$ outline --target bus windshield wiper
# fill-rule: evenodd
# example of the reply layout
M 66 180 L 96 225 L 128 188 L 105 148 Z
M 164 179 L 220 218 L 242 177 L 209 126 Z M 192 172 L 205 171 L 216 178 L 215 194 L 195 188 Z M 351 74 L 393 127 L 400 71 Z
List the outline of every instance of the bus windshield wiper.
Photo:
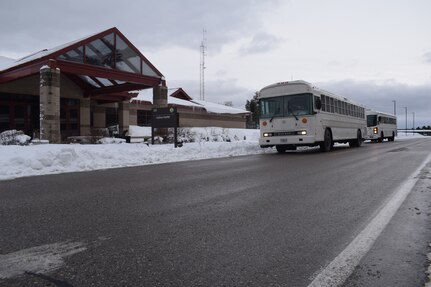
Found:
M 295 118 L 296 120 L 300 120 L 299 119 L 297 116 L 290 107 L 288 103 L 287 106 L 288 111 L 290 111 Z
M 272 121 L 275 116 L 280 110 L 280 108 L 278 108 L 273 114 L 269 121 L 269 122 L 273 122 Z

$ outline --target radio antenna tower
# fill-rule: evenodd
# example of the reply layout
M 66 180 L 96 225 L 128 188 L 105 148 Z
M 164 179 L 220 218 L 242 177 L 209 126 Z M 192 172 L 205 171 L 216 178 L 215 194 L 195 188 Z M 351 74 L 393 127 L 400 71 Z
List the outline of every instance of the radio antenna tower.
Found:
M 204 76 L 206 67 L 205 66 L 206 48 L 207 50 L 206 43 L 206 31 L 207 30 L 203 29 L 203 36 L 200 47 L 200 100 L 205 100 L 205 81 Z

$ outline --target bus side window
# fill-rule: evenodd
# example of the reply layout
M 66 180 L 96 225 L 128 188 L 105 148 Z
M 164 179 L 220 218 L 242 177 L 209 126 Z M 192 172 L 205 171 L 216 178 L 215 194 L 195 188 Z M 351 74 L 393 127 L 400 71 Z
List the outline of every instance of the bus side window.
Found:
M 322 108 L 322 102 L 320 98 L 316 96 L 314 96 L 314 106 L 317 110 L 321 110 Z
M 334 98 L 329 98 L 330 101 L 331 111 L 329 112 L 334 113 Z

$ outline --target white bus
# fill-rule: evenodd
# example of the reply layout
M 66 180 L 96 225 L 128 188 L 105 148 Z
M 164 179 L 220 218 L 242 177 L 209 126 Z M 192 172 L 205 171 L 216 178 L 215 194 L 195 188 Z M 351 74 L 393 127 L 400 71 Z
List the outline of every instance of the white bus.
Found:
M 366 129 L 365 108 L 347 99 L 317 88 L 305 81 L 292 81 L 273 84 L 263 88 L 259 93 L 260 119 L 260 136 L 259 143 L 262 148 L 275 146 L 279 153 L 283 153 L 287 150 L 296 150 L 296 146 L 320 146 L 321 151 L 330 151 L 333 147 L 334 142 L 347 143 L 352 147 L 358 147 L 362 144 Z
M 365 139 L 370 140 L 374 142 L 382 142 L 386 137 L 389 141 L 393 141 L 397 135 L 397 116 L 381 112 L 370 110 L 366 110 L 367 124 L 367 131 Z

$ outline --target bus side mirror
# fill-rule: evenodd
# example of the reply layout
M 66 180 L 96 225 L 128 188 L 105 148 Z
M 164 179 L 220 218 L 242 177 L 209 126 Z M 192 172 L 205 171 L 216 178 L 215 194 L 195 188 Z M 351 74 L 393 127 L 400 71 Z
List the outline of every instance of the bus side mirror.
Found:
M 321 99 L 316 97 L 315 101 L 315 105 L 316 109 L 320 110 L 322 108 L 322 104 Z

